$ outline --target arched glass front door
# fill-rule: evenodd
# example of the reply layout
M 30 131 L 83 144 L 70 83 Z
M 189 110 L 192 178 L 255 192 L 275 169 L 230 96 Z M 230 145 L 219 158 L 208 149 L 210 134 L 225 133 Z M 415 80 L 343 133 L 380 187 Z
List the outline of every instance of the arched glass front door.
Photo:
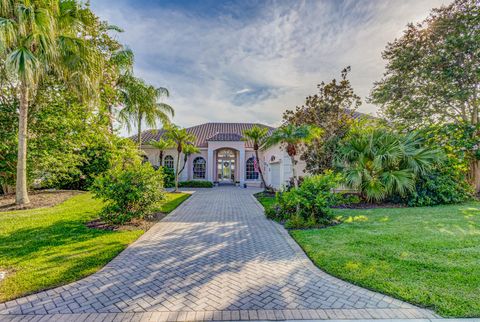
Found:
M 217 178 L 218 182 L 223 183 L 235 183 L 235 169 L 236 163 L 235 156 L 235 152 L 229 149 L 223 149 L 218 151 L 217 156 Z

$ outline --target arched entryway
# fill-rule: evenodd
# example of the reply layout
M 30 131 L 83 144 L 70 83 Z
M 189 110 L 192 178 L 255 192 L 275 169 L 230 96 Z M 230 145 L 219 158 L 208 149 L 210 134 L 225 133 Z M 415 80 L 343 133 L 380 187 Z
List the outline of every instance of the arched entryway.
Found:
M 236 172 L 238 162 L 236 156 L 236 150 L 229 148 L 222 148 L 217 150 L 216 157 L 216 181 L 221 184 L 233 184 L 237 181 L 236 176 L 237 170 Z

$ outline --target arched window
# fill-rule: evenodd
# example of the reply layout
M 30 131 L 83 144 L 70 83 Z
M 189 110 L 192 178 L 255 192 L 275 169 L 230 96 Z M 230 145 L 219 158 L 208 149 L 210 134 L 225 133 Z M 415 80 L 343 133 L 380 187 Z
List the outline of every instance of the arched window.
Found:
M 205 179 L 206 175 L 206 162 L 204 158 L 202 157 L 198 157 L 194 159 L 193 164 L 193 178 L 196 179 Z
M 164 161 L 163 165 L 168 168 L 173 169 L 174 167 L 174 160 L 172 156 L 168 155 L 164 157 Z
M 257 166 L 254 157 L 250 157 L 246 162 L 246 179 L 249 180 L 257 180 L 259 176 L 259 174 L 257 170 Z

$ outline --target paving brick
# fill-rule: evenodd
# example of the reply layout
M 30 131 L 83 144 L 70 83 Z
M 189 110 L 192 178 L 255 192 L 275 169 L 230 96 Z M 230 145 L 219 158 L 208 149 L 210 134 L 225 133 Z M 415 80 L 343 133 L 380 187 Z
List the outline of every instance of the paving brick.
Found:
M 261 208 L 251 194 L 260 190 L 232 187 L 221 187 L 210 189 L 200 189 L 174 212 L 152 228 L 100 271 L 78 282 L 5 303 L 0 304 L 0 314 L 38 313 L 43 314 L 66 313 L 70 318 L 72 313 L 81 313 L 90 320 L 143 320 L 160 321 L 290 319 L 358 318 L 399 318 L 412 317 L 421 318 L 436 317 L 431 312 L 371 291 L 347 283 L 330 276 L 314 267 L 300 248 L 280 225 L 266 219 Z M 143 312 L 154 312 L 147 315 Z

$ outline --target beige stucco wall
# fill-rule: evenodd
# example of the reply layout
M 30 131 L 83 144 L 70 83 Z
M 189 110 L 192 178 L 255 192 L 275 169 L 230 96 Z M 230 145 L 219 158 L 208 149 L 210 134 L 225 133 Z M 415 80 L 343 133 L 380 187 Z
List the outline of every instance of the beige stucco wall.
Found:
M 193 160 L 197 157 L 202 156 L 207 162 L 207 175 L 205 180 L 208 180 L 208 166 L 211 165 L 213 173 L 212 178 L 214 182 L 218 178 L 217 173 L 216 152 L 224 148 L 235 150 L 236 159 L 235 180 L 240 182 L 241 175 L 240 171 L 243 171 L 243 177 L 245 177 L 245 170 L 246 160 L 255 155 L 253 149 L 244 147 L 244 142 L 209 142 L 209 148 L 202 148 L 200 153 L 189 156 L 185 168 L 180 177 L 180 181 L 193 180 Z M 264 173 L 267 185 L 272 185 L 272 181 L 278 181 L 279 185 L 273 188 L 280 189 L 287 184 L 292 175 L 291 166 L 291 161 L 285 150 L 279 145 L 275 145 L 265 150 L 259 151 L 260 165 Z M 147 145 L 141 147 L 150 162 L 154 165 L 158 166 L 160 164 L 159 159 L 159 150 Z M 305 162 L 300 160 L 298 156 L 295 168 L 297 176 L 302 176 L 306 175 L 305 168 Z M 273 180 L 272 175 L 272 164 L 276 164 L 280 167 L 279 180 Z M 171 155 L 174 160 L 174 165 L 176 165 L 177 153 L 176 149 L 169 149 L 164 152 L 163 156 Z M 244 180 L 250 186 L 259 186 L 261 182 L 260 176 L 258 180 Z M 213 151 L 213 162 L 209 163 L 208 156 L 208 150 Z M 183 165 L 183 153 L 180 156 L 180 169 Z M 244 159 L 240 160 L 241 153 L 244 153 Z

